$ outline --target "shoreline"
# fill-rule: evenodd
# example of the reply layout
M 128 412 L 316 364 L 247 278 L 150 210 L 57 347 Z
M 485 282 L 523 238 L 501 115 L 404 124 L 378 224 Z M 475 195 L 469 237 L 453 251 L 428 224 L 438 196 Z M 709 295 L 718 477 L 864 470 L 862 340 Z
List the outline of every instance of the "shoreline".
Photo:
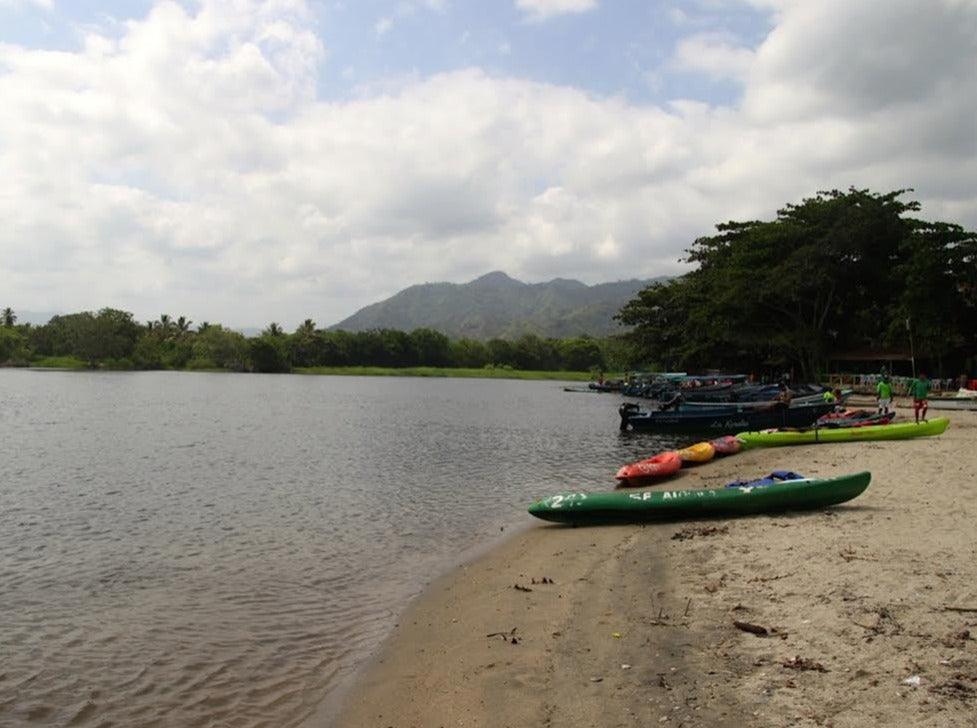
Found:
M 752 450 L 685 471 L 667 485 L 679 488 L 716 487 L 737 477 L 758 476 L 782 467 L 820 478 L 869 468 L 874 481 L 859 499 L 830 509 L 744 518 L 576 528 L 538 522 L 431 583 L 410 606 L 380 649 L 356 674 L 332 713 L 336 726 L 621 726 L 657 724 L 693 726 L 775 726 L 971 725 L 977 704 L 977 553 L 971 533 L 977 510 L 977 451 L 970 445 L 977 430 L 977 412 L 951 413 L 951 427 L 941 437 L 895 442 L 866 442 Z M 767 629 L 765 637 L 737 628 L 734 622 Z

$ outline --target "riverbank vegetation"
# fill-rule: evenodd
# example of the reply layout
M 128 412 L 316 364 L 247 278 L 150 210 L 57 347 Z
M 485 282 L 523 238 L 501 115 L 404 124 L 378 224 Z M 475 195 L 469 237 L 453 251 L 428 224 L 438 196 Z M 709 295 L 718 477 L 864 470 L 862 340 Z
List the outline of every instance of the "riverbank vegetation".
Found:
M 354 332 L 322 330 L 309 318 L 289 334 L 274 322 L 254 338 L 220 325 L 165 315 L 141 325 L 129 312 L 111 309 L 56 316 L 40 327 L 17 323 L 13 309 L 0 310 L 0 363 L 68 368 L 148 369 L 472 376 L 517 376 L 516 371 L 586 378 L 604 371 L 647 369 L 697 371 L 714 368 L 755 374 L 793 371 L 798 379 L 813 380 L 829 370 L 831 361 L 918 359 L 935 375 L 977 374 L 977 234 L 952 223 L 918 220 L 919 202 L 901 200 L 907 189 L 881 194 L 854 189 L 819 193 L 799 204 L 787 204 L 772 221 L 727 222 L 717 226 L 718 235 L 695 239 L 685 259 L 697 267 L 683 276 L 645 288 L 616 316 L 626 332 L 614 337 L 557 339 L 526 334 L 515 340 L 452 340 L 432 328 Z
M 74 369 L 81 368 L 156 370 L 283 372 L 382 375 L 586 379 L 621 361 L 625 350 L 623 342 L 584 337 L 562 340 L 525 335 L 514 341 L 495 339 L 485 342 L 463 339 L 455 341 L 432 329 L 417 329 L 411 332 L 383 329 L 357 333 L 321 330 L 309 319 L 290 334 L 274 322 L 257 337 L 249 337 L 220 325 L 205 322 L 194 328 L 189 318 L 164 316 L 140 325 L 129 312 L 108 308 L 97 311 L 55 316 L 43 326 L 17 325 L 15 312 L 8 308 L 0 314 L 0 364 Z

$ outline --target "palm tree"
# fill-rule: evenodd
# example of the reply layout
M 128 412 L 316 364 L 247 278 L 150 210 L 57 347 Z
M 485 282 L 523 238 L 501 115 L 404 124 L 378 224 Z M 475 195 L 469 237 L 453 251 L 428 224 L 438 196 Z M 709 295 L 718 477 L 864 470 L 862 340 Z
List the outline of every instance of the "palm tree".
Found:
M 159 333 L 160 339 L 167 340 L 170 336 L 173 327 L 173 323 L 170 316 L 167 314 L 162 314 L 154 327 Z
M 182 337 L 184 335 L 188 333 L 193 322 L 182 315 L 178 317 L 178 318 L 175 324 L 177 331 L 178 335 Z
M 0 318 L 2 318 L 3 326 L 11 329 L 15 324 L 17 320 L 17 316 L 10 307 L 5 307 L 0 314 Z
M 304 336 L 314 335 L 316 331 L 316 323 L 311 319 L 307 319 L 296 329 L 295 333 Z
M 262 334 L 274 337 L 282 336 L 284 332 L 281 326 L 275 322 L 271 322 Z

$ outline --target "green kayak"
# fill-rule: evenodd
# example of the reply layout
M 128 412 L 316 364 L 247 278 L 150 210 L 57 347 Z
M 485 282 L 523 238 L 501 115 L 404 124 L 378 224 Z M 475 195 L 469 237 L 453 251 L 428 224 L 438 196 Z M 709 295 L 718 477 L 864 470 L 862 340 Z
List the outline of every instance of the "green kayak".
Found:
M 714 489 L 675 490 L 632 492 L 566 493 L 545 497 L 529 506 L 529 514 L 544 520 L 574 524 L 588 524 L 693 518 L 713 516 L 732 516 L 789 510 L 821 508 L 847 501 L 857 496 L 867 488 L 871 478 L 869 471 L 834 478 L 793 480 L 771 485 L 730 487 Z
M 846 428 L 808 428 L 793 430 L 776 430 L 740 433 L 736 436 L 746 448 L 768 446 L 794 445 L 824 442 L 837 442 L 900 439 L 940 435 L 947 429 L 950 421 L 946 418 L 938 418 L 917 424 L 912 422 L 877 425 L 868 425 Z

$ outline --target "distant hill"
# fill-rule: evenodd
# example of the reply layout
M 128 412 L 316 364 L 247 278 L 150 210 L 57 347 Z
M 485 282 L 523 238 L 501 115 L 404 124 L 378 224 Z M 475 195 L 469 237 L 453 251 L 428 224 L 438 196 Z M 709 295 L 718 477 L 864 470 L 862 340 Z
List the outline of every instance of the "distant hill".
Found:
M 485 341 L 494 338 L 513 340 L 526 333 L 542 337 L 567 338 L 587 335 L 599 338 L 626 330 L 612 318 L 636 293 L 654 282 L 668 277 L 645 280 L 636 279 L 588 286 L 578 281 L 558 278 L 545 283 L 527 284 L 513 279 L 504 273 L 496 270 L 465 284 L 433 283 L 411 286 L 385 300 L 363 308 L 348 318 L 332 326 L 329 330 L 363 331 L 382 328 L 409 331 L 419 328 L 430 328 L 441 332 L 453 339 L 466 338 Z

